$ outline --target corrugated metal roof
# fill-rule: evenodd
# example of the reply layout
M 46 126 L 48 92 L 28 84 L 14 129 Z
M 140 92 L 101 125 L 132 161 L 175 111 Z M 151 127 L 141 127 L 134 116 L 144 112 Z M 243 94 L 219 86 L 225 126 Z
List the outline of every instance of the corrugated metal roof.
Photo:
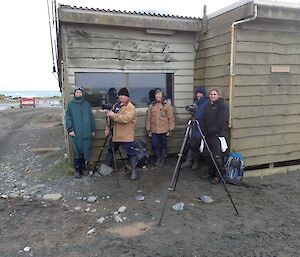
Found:
M 67 5 L 60 4 L 59 6 L 62 8 L 64 8 L 76 10 L 95 11 L 96 12 L 115 13 L 120 14 L 139 15 L 146 16 L 158 17 L 165 18 L 184 19 L 190 19 L 197 20 L 201 20 L 200 18 L 184 16 L 171 15 L 167 14 L 163 14 L 147 12 L 133 11 L 124 11 L 118 10 L 112 9 L 114 10 L 106 9 L 94 8 L 84 7 L 78 6 L 80 7 Z

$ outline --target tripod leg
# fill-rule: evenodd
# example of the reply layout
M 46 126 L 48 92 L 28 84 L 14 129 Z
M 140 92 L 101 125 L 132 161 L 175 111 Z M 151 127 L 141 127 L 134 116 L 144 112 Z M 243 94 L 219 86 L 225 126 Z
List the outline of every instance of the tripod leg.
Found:
M 226 192 L 236 212 L 236 215 L 238 215 L 238 212 L 236 207 L 226 186 L 225 183 L 224 179 L 217 164 L 215 159 L 207 142 L 199 125 L 199 122 L 196 120 L 197 127 L 201 135 L 202 140 L 203 139 L 205 146 L 207 149 L 210 155 L 212 161 L 217 171 Z
M 112 141 L 112 140 L 111 136 L 109 140 L 112 151 L 113 159 L 115 168 L 116 180 L 116 184 L 118 188 L 120 187 L 119 182 L 118 174 L 118 170 L 116 160 L 114 145 Z
M 126 172 L 128 171 L 128 169 L 126 165 L 120 150 L 119 147 L 117 150 L 120 156 L 124 167 Z
M 170 194 L 171 191 L 175 191 L 176 186 L 178 181 L 180 168 L 182 155 L 185 148 L 186 143 L 189 135 L 190 127 L 191 129 L 192 120 L 189 120 L 188 125 L 186 129 L 184 139 L 179 153 L 178 156 L 177 162 L 175 167 L 170 185 L 168 189 L 169 189 L 169 191 L 166 199 L 164 205 L 161 215 L 158 225 L 159 226 L 161 226 L 162 222 L 162 221 L 167 204 Z
M 100 154 L 98 156 L 97 161 L 96 161 L 93 169 L 90 175 L 92 178 L 93 176 L 94 175 L 96 171 L 97 165 L 98 164 L 101 157 L 106 144 L 108 139 L 108 137 L 106 137 L 104 142 L 101 148 Z
M 192 123 L 191 119 L 189 123 L 188 124 L 188 128 L 187 126 L 183 142 L 179 153 L 178 156 L 177 162 L 174 170 L 173 175 L 169 188 L 169 190 L 175 191 L 176 185 L 178 180 L 181 163 L 182 156 L 188 139 L 189 133 L 191 126 L 191 121 Z

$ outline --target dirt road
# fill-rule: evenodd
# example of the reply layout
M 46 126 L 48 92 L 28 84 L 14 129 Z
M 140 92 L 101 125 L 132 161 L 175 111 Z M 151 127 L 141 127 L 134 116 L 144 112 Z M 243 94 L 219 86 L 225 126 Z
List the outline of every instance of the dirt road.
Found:
M 64 147 L 63 134 L 61 122 L 61 108 L 43 109 L 20 109 L 0 111 L 0 171 L 1 175 L 0 188 L 0 257 L 25 256 L 51 257 L 70 256 L 134 256 L 138 257 L 149 256 L 176 256 L 231 257 L 235 256 L 252 257 L 300 257 L 300 207 L 299 194 L 300 172 L 265 177 L 249 178 L 245 180 L 251 187 L 249 188 L 227 185 L 239 212 L 237 216 L 221 184 L 214 186 L 199 177 L 204 171 L 181 170 L 176 192 L 172 192 L 166 209 L 162 226 L 157 226 L 176 162 L 176 158 L 168 158 L 167 166 L 162 170 L 152 168 L 139 171 L 140 179 L 132 183 L 122 171 L 119 176 L 120 188 L 116 187 L 116 177 L 85 177 L 80 180 L 72 179 L 71 170 L 63 159 L 64 151 L 36 152 L 31 150 L 38 147 Z M 126 206 L 125 212 L 121 213 L 123 223 L 116 223 L 111 214 L 121 206 Z M 63 198 L 57 201 L 44 201 L 43 196 L 50 193 L 60 193 Z M 211 196 L 215 201 L 211 204 L 205 204 L 194 199 L 204 194 Z M 170 207 L 179 201 L 185 204 L 184 210 L 175 212 Z M 144 201 L 134 200 L 139 194 L 145 197 Z M 89 202 L 85 199 L 93 195 Z

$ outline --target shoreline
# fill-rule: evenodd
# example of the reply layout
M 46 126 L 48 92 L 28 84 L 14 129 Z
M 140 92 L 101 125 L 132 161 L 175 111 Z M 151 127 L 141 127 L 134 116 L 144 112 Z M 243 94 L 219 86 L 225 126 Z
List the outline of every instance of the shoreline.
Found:
M 34 108 L 42 107 L 50 108 L 51 107 L 60 107 L 62 106 L 61 97 L 55 97 L 57 96 L 53 97 L 36 97 L 36 103 Z M 20 109 L 19 99 L 2 99 L 4 100 L 0 100 L 0 111 L 11 109 Z M 33 108 L 32 106 L 25 106 L 22 108 Z

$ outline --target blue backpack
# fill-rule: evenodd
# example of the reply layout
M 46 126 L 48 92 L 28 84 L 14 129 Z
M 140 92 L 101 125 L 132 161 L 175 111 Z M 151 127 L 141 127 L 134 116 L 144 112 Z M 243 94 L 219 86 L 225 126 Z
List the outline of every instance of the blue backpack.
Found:
M 225 166 L 224 164 L 225 172 L 225 178 L 226 182 L 235 184 L 241 182 L 244 172 L 244 159 L 242 155 L 240 153 L 236 152 L 230 152 L 225 158 Z

